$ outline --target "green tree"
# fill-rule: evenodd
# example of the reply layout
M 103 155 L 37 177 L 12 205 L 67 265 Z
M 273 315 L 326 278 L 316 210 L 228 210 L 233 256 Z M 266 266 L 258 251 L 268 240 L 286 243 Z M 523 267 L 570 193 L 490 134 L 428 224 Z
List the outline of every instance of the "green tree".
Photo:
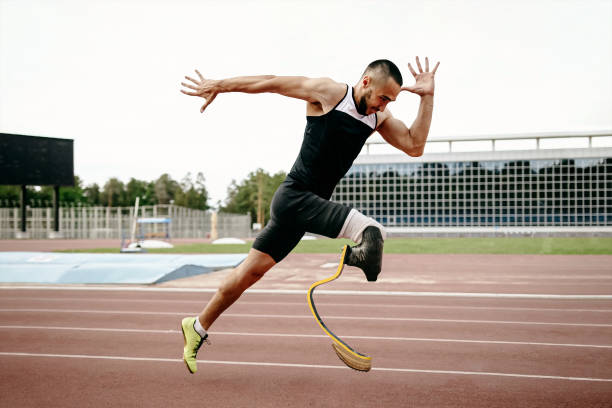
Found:
M 46 186 L 27 186 L 27 198 L 26 205 L 35 208 L 39 208 L 44 207 L 51 206 L 52 202 L 53 195 L 53 191 L 52 187 Z
M 26 205 L 33 207 L 48 207 L 52 206 L 54 193 L 53 186 L 27 186 L 26 189 L 27 196 Z M 83 196 L 82 181 L 77 175 L 74 178 L 75 186 L 64 186 L 60 187 L 60 205 L 75 205 L 78 203 L 85 203 L 87 199 Z M 0 186 L 0 207 L 17 207 L 20 205 L 21 193 L 21 186 L 8 186 Z
M 19 207 L 20 203 L 21 186 L 5 185 L 0 185 L 0 207 L 10 207 L 8 208 Z
M 209 207 L 207 203 L 208 199 L 208 193 L 205 187 L 205 179 L 202 173 L 198 172 L 195 183 L 191 180 L 191 174 L 189 173 L 182 179 L 176 192 L 175 199 L 175 204 L 189 208 L 204 210 L 208 209 Z
M 105 183 L 104 188 L 101 195 L 104 203 L 108 206 L 117 206 L 121 205 L 124 200 L 125 194 L 125 187 L 123 182 L 116 178 L 111 178 Z
M 176 204 L 191 208 L 204 210 L 208 209 L 208 193 L 205 186 L 205 176 L 200 172 L 193 181 L 190 173 L 184 177 L 180 184 L 174 180 L 167 174 L 162 174 L 156 181 L 144 181 L 133 178 L 126 184 L 116 178 L 109 179 L 104 185 L 102 190 L 96 182 L 83 188 L 83 181 L 75 175 L 75 185 L 70 187 L 60 187 L 60 205 L 121 206 L 133 206 L 136 198 L 140 196 L 140 205 L 169 204 L 173 199 Z M 27 205 L 34 207 L 51 207 L 53 200 L 53 186 L 27 186 Z M 0 186 L 0 207 L 16 207 L 20 206 L 21 186 Z
M 94 206 L 98 206 L 102 205 L 102 196 L 99 185 L 97 183 L 93 183 L 83 189 L 83 194 L 85 198 L 88 205 Z
M 137 197 L 140 197 L 140 205 L 151 205 L 155 204 L 154 185 L 152 182 L 149 182 L 136 179 L 132 177 L 126 186 L 126 201 L 123 205 L 129 206 L 133 206 Z
M 82 205 L 87 203 L 87 198 L 85 197 L 81 178 L 75 175 L 74 178 L 74 186 L 66 187 L 60 187 L 60 196 L 59 198 L 60 202 L 66 203 L 70 205 L 76 205 L 80 203 Z M 53 187 L 47 186 L 49 190 L 51 199 L 52 201 L 53 193 Z
M 228 197 L 224 205 L 219 210 L 230 213 L 243 213 L 250 212 L 252 221 L 256 223 L 258 208 L 261 208 L 264 218 L 264 223 L 268 222 L 270 218 L 269 208 L 274 193 L 287 175 L 282 171 L 272 175 L 266 172 L 262 169 L 258 169 L 254 172 L 249 173 L 246 179 L 243 180 L 238 184 L 234 179 L 228 189 Z M 261 205 L 258 204 L 261 199 Z
M 180 188 L 179 184 L 168 175 L 170 174 L 164 173 L 155 181 L 154 186 L 154 191 L 157 204 L 169 204 L 171 200 L 174 200 L 176 193 Z
M 206 209 L 210 208 L 208 205 L 208 194 L 207 190 L 205 186 L 205 178 L 202 172 L 198 172 L 196 178 L 194 187 L 197 194 L 197 198 L 196 202 L 199 207 L 202 207 L 202 209 Z

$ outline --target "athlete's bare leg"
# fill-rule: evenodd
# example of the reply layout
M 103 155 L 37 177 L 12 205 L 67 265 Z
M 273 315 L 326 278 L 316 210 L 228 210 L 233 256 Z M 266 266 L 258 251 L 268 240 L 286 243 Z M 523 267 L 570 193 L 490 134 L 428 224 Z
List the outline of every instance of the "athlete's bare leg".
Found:
M 205 330 L 208 330 L 215 320 L 242 295 L 242 293 L 256 282 L 272 267 L 276 264 L 272 257 L 265 253 L 252 248 L 249 253 L 246 259 L 225 278 L 218 290 L 199 316 L 200 323 Z

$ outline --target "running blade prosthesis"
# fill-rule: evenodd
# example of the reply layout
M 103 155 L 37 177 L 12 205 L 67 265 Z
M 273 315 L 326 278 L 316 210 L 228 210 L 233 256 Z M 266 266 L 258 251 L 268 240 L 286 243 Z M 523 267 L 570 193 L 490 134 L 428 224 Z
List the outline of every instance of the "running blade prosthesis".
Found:
M 345 263 L 345 258 L 347 254 L 347 244 L 343 249 L 339 266 L 335 274 L 330 277 L 312 284 L 308 291 L 308 301 L 310 309 L 318 323 L 326 334 L 333 340 L 332 347 L 340 359 L 348 366 L 356 370 L 366 372 L 371 369 L 371 357 L 360 353 L 355 350 L 337 336 L 330 330 L 327 327 L 319 315 L 313 301 L 313 293 L 315 288 L 322 284 L 330 282 L 338 278 L 342 273 Z

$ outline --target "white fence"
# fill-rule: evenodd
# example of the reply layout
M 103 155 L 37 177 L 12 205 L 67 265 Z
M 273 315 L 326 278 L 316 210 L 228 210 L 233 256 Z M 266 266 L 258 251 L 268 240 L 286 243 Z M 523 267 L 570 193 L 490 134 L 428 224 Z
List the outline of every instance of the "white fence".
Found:
M 127 237 L 132 226 L 134 207 L 72 207 L 59 209 L 60 232 L 63 238 L 70 239 L 98 239 L 102 238 L 119 239 Z M 140 206 L 139 217 L 164 217 L 171 218 L 170 231 L 170 238 L 209 238 L 211 233 L 211 220 L 212 212 L 197 210 L 171 205 Z M 31 239 L 46 239 L 53 230 L 53 208 L 31 208 L 27 207 L 26 231 Z M 248 237 L 250 233 L 250 215 L 220 213 L 217 217 L 217 229 L 218 237 Z M 21 229 L 20 208 L 0 208 L 0 239 L 13 239 Z M 151 232 L 165 232 L 165 226 L 153 224 L 149 226 Z

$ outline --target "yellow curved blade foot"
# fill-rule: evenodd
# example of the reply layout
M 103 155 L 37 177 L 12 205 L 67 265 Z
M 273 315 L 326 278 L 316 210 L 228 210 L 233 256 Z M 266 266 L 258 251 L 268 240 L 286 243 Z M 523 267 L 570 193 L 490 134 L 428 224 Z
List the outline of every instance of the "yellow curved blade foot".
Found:
M 332 346 L 338 357 L 349 367 L 355 370 L 366 372 L 371 370 L 371 357 L 360 356 L 349 352 L 342 347 L 336 344 L 337 343 L 332 343 Z
M 325 324 L 318 313 L 314 303 L 313 294 L 315 288 L 320 285 L 337 279 L 341 274 L 343 270 L 348 249 L 346 244 L 343 248 L 340 262 L 336 273 L 332 276 L 317 282 L 313 283 L 308 291 L 307 299 L 311 311 L 316 320 L 325 333 L 335 342 L 332 345 L 339 358 L 348 366 L 356 370 L 366 372 L 371 369 L 371 357 L 362 354 L 351 348 L 347 343 L 343 341 L 330 330 Z

